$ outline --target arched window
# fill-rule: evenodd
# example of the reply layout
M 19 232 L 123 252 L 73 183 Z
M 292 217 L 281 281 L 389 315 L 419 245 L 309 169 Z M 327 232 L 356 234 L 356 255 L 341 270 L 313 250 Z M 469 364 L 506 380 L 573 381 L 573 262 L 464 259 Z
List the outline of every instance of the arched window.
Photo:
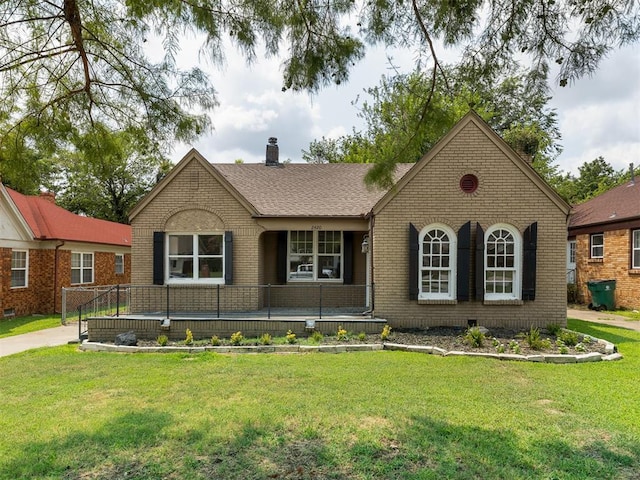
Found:
M 521 285 L 522 269 L 521 265 L 522 251 L 522 243 L 520 233 L 510 225 L 500 224 L 490 227 L 487 231 L 485 237 L 485 275 L 484 279 L 485 299 L 490 300 L 513 300 L 521 298 Z
M 435 224 L 426 227 L 421 231 L 419 239 L 420 244 L 419 257 L 418 282 L 420 299 L 448 299 L 452 300 L 456 298 L 456 235 L 448 226 Z

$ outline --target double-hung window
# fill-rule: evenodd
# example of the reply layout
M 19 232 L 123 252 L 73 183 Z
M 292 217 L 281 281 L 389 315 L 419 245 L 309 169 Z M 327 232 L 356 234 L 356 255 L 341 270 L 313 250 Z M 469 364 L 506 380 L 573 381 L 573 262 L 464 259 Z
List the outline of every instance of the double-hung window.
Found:
M 521 298 L 520 284 L 521 270 L 521 241 L 519 232 L 510 226 L 506 225 L 498 225 L 490 228 L 487 232 L 485 239 L 485 300 L 513 300 Z
M 204 283 L 222 283 L 224 279 L 224 234 L 169 234 L 168 239 L 168 264 L 169 278 L 174 282 L 187 281 L 200 281 Z
M 71 252 L 71 284 L 85 284 L 94 282 L 94 258 L 93 253 Z
M 590 238 L 590 258 L 604 258 L 604 233 L 598 233 L 596 234 L 592 234 Z
M 120 275 L 124 274 L 125 269 L 124 268 L 124 255 L 122 254 L 115 254 L 115 273 L 116 275 Z
M 288 258 L 288 280 L 304 280 L 308 281 L 327 280 L 342 280 L 343 235 L 341 231 L 330 231 L 314 230 L 312 231 L 289 231 Z
M 11 267 L 11 288 L 19 288 L 28 286 L 28 251 L 18 250 L 12 250 Z
M 632 269 L 640 269 L 640 230 L 634 230 L 632 233 Z
M 419 299 L 446 299 L 450 300 L 455 299 L 456 273 L 456 238 L 454 232 L 449 228 L 443 225 L 431 225 L 423 229 L 420 235 L 420 246 L 419 256 L 420 260 L 419 275 Z

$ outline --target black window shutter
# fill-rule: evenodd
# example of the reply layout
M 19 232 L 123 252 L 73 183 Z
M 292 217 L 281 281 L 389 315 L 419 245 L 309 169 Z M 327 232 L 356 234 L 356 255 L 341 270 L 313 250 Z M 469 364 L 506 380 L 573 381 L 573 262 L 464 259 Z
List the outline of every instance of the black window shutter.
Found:
M 533 222 L 525 231 L 523 237 L 523 266 L 522 299 L 525 300 L 535 300 L 536 280 L 537 242 L 537 222 Z
M 414 225 L 410 223 L 409 226 L 409 300 L 417 300 L 419 291 L 418 282 L 419 243 L 418 232 Z
M 475 287 L 476 291 L 475 294 L 476 300 L 480 301 L 484 300 L 484 279 L 485 275 L 484 268 L 484 252 L 485 248 L 484 243 L 484 231 L 478 222 L 476 225 L 476 243 L 475 248 L 476 252 L 475 265 Z
M 470 297 L 469 281 L 471 250 L 471 222 L 467 221 L 457 232 L 457 285 L 457 301 L 469 301 Z
M 286 284 L 287 280 L 287 247 L 288 231 L 278 231 L 277 242 L 277 267 L 277 280 L 279 284 Z
M 224 238 L 224 253 L 225 271 L 225 275 L 224 280 L 226 285 L 233 285 L 233 235 L 232 231 L 225 231 Z
M 164 285 L 164 267 L 165 261 L 164 242 L 165 236 L 164 232 L 153 232 L 153 285 Z
M 344 250 L 343 257 L 344 264 L 343 279 L 343 283 L 347 285 L 353 285 L 353 253 L 354 235 L 352 231 L 344 231 L 343 234 L 343 246 Z

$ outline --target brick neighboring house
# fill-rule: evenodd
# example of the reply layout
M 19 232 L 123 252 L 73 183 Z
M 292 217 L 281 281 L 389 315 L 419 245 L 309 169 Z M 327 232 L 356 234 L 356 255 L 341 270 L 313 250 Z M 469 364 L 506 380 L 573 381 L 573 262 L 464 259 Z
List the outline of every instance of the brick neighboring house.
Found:
M 130 254 L 131 246 L 131 226 L 76 215 L 56 205 L 54 193 L 45 192 L 38 196 L 26 196 L 0 184 L 0 318 L 38 313 L 43 314 L 61 311 L 61 292 L 63 287 L 123 284 L 130 282 L 131 268 Z
M 465 326 L 472 324 L 528 329 L 531 325 L 566 324 L 565 267 L 567 220 L 570 208 L 551 187 L 474 112 L 468 114 L 417 163 L 397 165 L 395 186 L 388 191 L 367 188 L 363 182 L 370 164 L 279 164 L 275 141 L 267 147 L 266 164 L 212 164 L 192 149 L 157 186 L 132 210 L 132 284 L 137 285 L 317 285 L 340 287 L 359 284 L 375 287 L 363 290 L 362 304 L 396 328 L 421 328 L 438 325 Z M 248 310 L 261 308 L 264 299 L 255 296 L 245 305 Z M 292 307 L 305 299 L 288 298 Z
M 586 282 L 594 280 L 616 280 L 615 300 L 617 307 L 640 308 L 640 182 L 631 180 L 573 208 L 570 220 L 568 234 L 568 269 L 575 268 L 575 282 L 578 288 L 578 300 L 582 303 L 591 303 L 591 296 Z

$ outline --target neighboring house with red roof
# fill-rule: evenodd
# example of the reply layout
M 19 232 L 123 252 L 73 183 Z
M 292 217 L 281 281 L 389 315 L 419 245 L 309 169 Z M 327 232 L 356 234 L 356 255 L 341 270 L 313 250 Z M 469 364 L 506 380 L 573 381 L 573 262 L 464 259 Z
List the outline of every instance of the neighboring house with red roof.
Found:
M 632 180 L 610 190 L 592 199 L 573 207 L 568 230 L 569 239 L 568 246 L 568 270 L 575 269 L 575 282 L 578 288 L 578 300 L 582 303 L 591 303 L 587 282 L 595 280 L 616 280 L 615 298 L 616 306 L 639 309 L 640 305 L 640 181 L 635 180 L 632 174 Z
M 56 205 L 54 193 L 44 192 L 37 196 L 24 195 L 0 184 L 0 318 L 38 313 L 61 312 L 61 291 L 62 287 L 108 285 L 129 283 L 131 270 L 130 252 L 131 248 L 131 226 L 77 215 Z
M 395 328 L 423 328 L 436 325 L 523 328 L 566 323 L 565 272 L 564 265 L 569 205 L 473 111 L 468 114 L 417 163 L 397 165 L 395 186 L 387 191 L 365 186 L 364 178 L 371 164 L 280 164 L 275 139 L 270 139 L 264 164 L 214 164 L 192 149 L 130 213 L 133 235 L 132 258 L 132 284 L 195 287 L 216 286 L 232 295 L 238 311 L 262 310 L 267 302 L 294 309 L 317 301 L 317 291 L 303 288 L 322 285 L 321 294 L 324 305 L 342 307 L 350 302 L 341 294 L 358 285 L 357 312 L 369 310 Z M 190 296 L 189 307 L 198 311 L 198 303 Z M 266 292 L 257 286 L 279 286 Z

